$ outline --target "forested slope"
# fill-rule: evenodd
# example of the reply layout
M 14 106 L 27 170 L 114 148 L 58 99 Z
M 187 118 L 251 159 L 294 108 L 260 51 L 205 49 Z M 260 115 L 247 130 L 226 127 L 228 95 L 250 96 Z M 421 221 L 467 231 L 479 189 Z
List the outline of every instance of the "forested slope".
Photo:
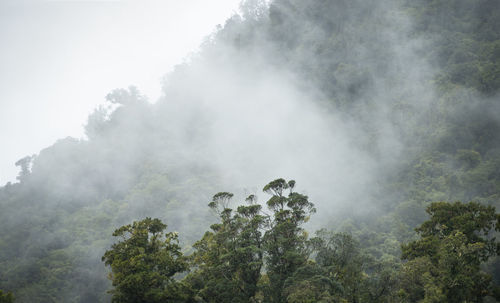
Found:
M 35 155 L 20 159 L 18 182 L 0 187 L 0 289 L 14 292 L 17 302 L 108 302 L 110 284 L 101 257 L 113 241 L 111 234 L 118 227 L 146 217 L 159 217 L 173 230 L 180 231 L 182 248 L 186 253 L 216 219 L 205 207 L 215 192 L 229 190 L 241 195 L 260 194 L 258 187 L 276 177 L 296 178 L 315 204 L 318 212 L 308 224 L 309 229 L 325 228 L 350 232 L 372 257 L 398 267 L 402 244 L 416 239 L 414 228 L 428 219 L 424 209 L 433 201 L 475 201 L 500 208 L 500 2 L 493 0 L 403 0 L 373 1 L 351 0 L 276 0 L 243 2 L 241 11 L 208 37 L 200 51 L 165 78 L 162 98 L 152 105 L 136 88 L 116 89 L 107 96 L 107 105 L 97 109 L 88 119 L 85 139 L 65 138 Z M 500 281 L 500 266 L 493 262 L 488 267 Z

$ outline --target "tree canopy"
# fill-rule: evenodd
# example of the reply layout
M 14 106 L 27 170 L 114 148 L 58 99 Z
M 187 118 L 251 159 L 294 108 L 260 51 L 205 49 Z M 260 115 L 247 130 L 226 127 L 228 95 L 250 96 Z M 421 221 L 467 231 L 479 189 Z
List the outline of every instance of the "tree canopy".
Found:
M 491 275 L 483 271 L 481 264 L 500 254 L 500 244 L 492 234 L 496 231 L 500 231 L 500 214 L 496 214 L 493 206 L 485 206 L 474 202 L 466 203 L 457 202 L 453 203 L 435 202 L 426 209 L 431 218 L 415 229 L 422 238 L 402 246 L 402 258 L 408 260 L 403 267 L 402 297 L 409 302 L 437 302 L 480 302 L 485 297 L 494 295 Z
M 320 230 L 311 238 L 302 226 L 316 210 L 307 196 L 294 191 L 295 182 L 277 178 L 262 189 L 271 196 L 266 203 L 269 214 L 256 201 L 256 195 L 251 195 L 233 209 L 233 193 L 223 192 L 215 194 L 208 206 L 219 219 L 193 246 L 192 254 L 186 257 L 181 253 L 176 233 L 163 233 L 167 226 L 159 220 L 148 218 L 120 228 L 112 235 L 122 237 L 122 241 L 115 244 L 103 255 L 103 261 L 112 268 L 110 276 L 114 287 L 112 302 L 235 302 L 463 302 L 480 302 L 483 298 L 496 296 L 499 287 L 481 267 L 491 258 L 499 254 L 500 243 L 491 235 L 500 229 L 500 216 L 493 207 L 473 202 L 434 202 L 426 209 L 431 218 L 415 229 L 422 238 L 402 245 L 402 257 L 405 262 L 400 267 L 370 255 L 350 233 Z M 185 276 L 174 276 L 182 272 L 188 272 Z
M 106 251 L 102 259 L 111 269 L 110 278 L 115 289 L 109 291 L 112 295 L 112 302 L 122 303 L 131 302 L 166 302 L 184 302 L 184 295 L 180 290 L 183 286 L 174 279 L 175 274 L 188 270 L 188 264 L 178 244 L 178 234 L 170 232 L 164 233 L 167 226 L 158 219 L 147 218 L 122 227 L 113 232 L 114 237 L 121 237 L 121 241 L 113 244 L 110 250 Z

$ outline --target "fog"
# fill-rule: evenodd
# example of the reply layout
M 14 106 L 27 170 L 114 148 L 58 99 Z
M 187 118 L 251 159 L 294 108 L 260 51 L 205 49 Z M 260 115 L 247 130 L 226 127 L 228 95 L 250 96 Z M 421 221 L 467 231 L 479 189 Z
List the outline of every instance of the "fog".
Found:
M 66 139 L 40 152 L 33 165 L 32 182 L 40 182 L 57 197 L 49 204 L 70 201 L 79 205 L 108 198 L 123 199 L 131 208 L 119 223 L 157 214 L 162 202 L 150 198 L 137 198 L 134 192 L 142 186 L 143 172 L 150 173 L 145 167 L 170 176 L 177 182 L 201 174 L 214 176 L 207 189 L 195 191 L 200 197 L 189 197 L 190 203 L 203 206 L 214 189 L 261 195 L 259 189 L 268 181 L 280 177 L 297 179 L 299 188 L 308 194 L 318 207 L 317 225 L 322 226 L 332 218 L 354 213 L 361 216 L 385 212 L 380 197 L 391 199 L 383 180 L 394 178 L 399 164 L 409 162 L 408 144 L 414 141 L 414 127 L 425 115 L 434 96 L 434 88 L 428 80 L 435 72 L 418 52 L 429 45 L 410 35 L 412 21 L 400 12 L 396 2 L 388 1 L 368 4 L 356 1 L 343 4 L 339 12 L 316 20 L 314 12 L 296 11 L 294 1 L 274 1 L 270 9 L 265 1 L 248 1 L 239 7 L 240 15 L 234 15 L 204 39 L 197 51 L 185 56 L 185 62 L 171 69 L 176 52 L 170 52 L 170 45 L 190 45 L 192 19 L 202 7 L 192 10 L 185 6 L 185 16 L 181 7 L 163 7 L 157 1 L 145 8 L 133 2 L 104 3 L 105 10 L 95 10 L 96 3 L 37 3 L 48 12 L 44 19 L 60 21 L 46 25 L 67 34 L 66 44 L 38 42 L 46 47 L 47 64 L 61 65 L 78 62 L 73 68 L 84 67 L 75 82 L 61 82 L 59 73 L 50 72 L 39 85 L 47 86 L 45 92 L 65 95 L 58 100 L 42 94 L 24 100 L 54 100 L 34 112 L 30 106 L 26 120 L 15 120 L 22 125 L 14 129 L 64 138 L 71 135 L 82 140 Z M 97 108 L 88 121 L 84 138 L 82 129 L 71 133 L 69 125 L 54 135 L 37 126 L 35 117 L 43 116 L 57 128 L 65 121 L 82 123 L 76 116 L 90 113 L 85 106 Z M 126 81 L 132 81 L 138 88 L 116 90 L 102 103 L 105 88 L 126 87 Z M 21 143 L 32 138 L 9 134 L 27 156 L 31 153 Z M 55 5 L 56 12 L 84 7 L 73 15 L 56 15 L 49 5 Z M 93 14 L 91 31 L 78 21 L 87 20 L 86 11 Z M 321 41 L 329 46 L 300 47 L 310 41 Z M 175 11 L 178 19 L 168 20 L 162 11 Z M 172 226 L 183 230 L 190 222 L 180 220 Z M 80 42 L 74 37 L 78 31 L 90 37 Z M 68 51 L 51 55 L 51 49 L 68 47 Z M 38 74 L 52 69 L 44 65 L 37 68 Z M 142 199 L 151 200 L 154 205 L 144 206 Z M 325 9 L 336 11 L 334 4 L 326 4 Z M 117 14 L 118 23 L 106 13 Z M 372 25 L 371 31 L 365 31 L 363 24 Z M 161 69 L 168 74 L 160 81 Z M 399 108 L 411 108 L 411 115 Z M 162 60 L 162 52 L 170 54 Z M 350 24 L 360 25 L 355 30 Z
M 381 180 L 393 176 L 396 166 L 407 156 L 403 153 L 406 143 L 412 140 L 408 135 L 408 117 L 394 117 L 399 104 L 411 106 L 415 117 L 426 111 L 433 96 L 433 87 L 425 79 L 433 76 L 433 69 L 416 53 L 426 45 L 422 41 L 409 37 L 411 21 L 399 14 L 389 15 L 372 31 L 354 34 L 358 41 L 345 41 L 339 44 L 353 52 L 333 52 L 331 57 L 317 56 L 306 49 L 294 49 L 283 52 L 279 45 L 280 40 L 320 41 L 330 34 L 316 24 L 308 28 L 300 27 L 290 18 L 280 26 L 297 30 L 275 40 L 272 34 L 255 31 L 250 33 L 238 32 L 239 27 L 252 22 L 252 18 L 264 24 L 270 22 L 266 14 L 261 14 L 249 5 L 247 13 L 228 21 L 228 26 L 216 34 L 216 45 L 206 45 L 202 53 L 192 59 L 189 65 L 180 68 L 167 78 L 163 89 L 165 94 L 157 105 L 158 110 L 166 117 L 164 128 L 180 135 L 176 140 L 184 159 L 210 166 L 217 172 L 224 190 L 256 194 L 265 202 L 265 196 L 260 191 L 265 182 L 280 177 L 297 179 L 300 190 L 307 192 L 318 207 L 316 222 L 320 226 L 345 212 L 361 215 L 378 213 L 381 202 L 376 200 L 385 189 L 379 186 Z M 330 84 L 326 91 L 319 84 L 321 80 L 312 83 L 296 74 L 304 63 L 311 67 L 333 66 L 339 62 L 348 62 L 357 59 L 356 65 L 367 72 L 359 76 L 362 82 L 355 97 L 351 96 L 349 82 L 359 81 L 356 76 Z M 375 4 L 353 3 L 343 13 L 345 18 L 356 18 L 372 20 L 382 11 L 395 11 L 395 3 L 386 1 Z M 385 44 L 383 63 L 372 56 L 371 44 L 359 40 L 379 40 L 372 45 Z M 298 14 L 292 8 L 281 6 L 277 0 L 273 7 L 275 14 Z M 359 107 L 344 109 L 336 103 L 351 97 Z M 371 11 L 357 17 L 361 5 L 371 6 Z M 333 15 L 324 22 L 338 23 L 337 16 Z M 243 51 L 244 38 L 250 40 Z M 346 37 L 347 33 L 339 32 L 339 36 Z M 407 119 L 403 124 L 397 119 Z
M 225 0 L 214 3 L 199 0 L 175 1 L 58 1 L 33 0 L 21 1 L 1 0 L 0 5 L 0 94 L 0 136 L 2 143 L 0 154 L 0 184 L 15 180 L 18 170 L 14 163 L 23 156 L 37 153 L 57 140 L 66 136 L 83 137 L 83 128 L 88 116 L 98 105 L 103 103 L 105 95 L 114 88 L 136 85 L 148 96 L 150 102 L 155 102 L 160 94 L 162 77 L 196 51 L 204 38 L 238 9 L 239 0 Z

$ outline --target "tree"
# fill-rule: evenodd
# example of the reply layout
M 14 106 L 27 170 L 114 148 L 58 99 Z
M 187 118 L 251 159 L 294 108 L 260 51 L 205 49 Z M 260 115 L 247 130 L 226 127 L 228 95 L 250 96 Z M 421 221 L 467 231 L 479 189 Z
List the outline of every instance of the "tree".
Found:
M 284 288 L 286 279 L 294 274 L 296 270 L 305 265 L 308 259 L 309 254 L 306 243 L 307 239 L 307 234 L 301 225 L 308 221 L 310 215 L 315 212 L 314 204 L 309 201 L 307 196 L 293 191 L 295 184 L 294 179 L 287 182 L 283 179 L 277 179 L 264 186 L 263 191 L 273 196 L 267 201 L 268 208 L 273 212 L 273 216 L 269 228 L 266 232 L 264 238 L 264 245 L 266 253 L 266 267 L 269 284 L 265 291 L 267 302 L 286 302 L 286 296 L 284 292 Z
M 362 285 L 365 275 L 364 271 L 367 261 L 366 256 L 362 254 L 358 243 L 348 233 L 335 233 L 320 229 L 317 233 L 317 237 L 312 239 L 315 248 L 316 256 L 316 261 L 324 270 L 328 278 L 335 281 L 341 285 L 342 295 L 348 302 L 358 302 L 359 300 Z
M 121 88 L 115 89 L 111 92 L 106 95 L 106 100 L 113 104 L 126 105 L 131 105 L 145 103 L 147 99 L 140 92 L 135 86 L 129 86 L 128 89 Z
M 164 233 L 167 226 L 158 219 L 147 218 L 121 227 L 114 232 L 113 236 L 123 238 L 117 243 L 113 244 L 110 250 L 106 251 L 102 259 L 111 269 L 110 278 L 114 287 L 110 292 L 112 296 L 112 302 L 120 303 L 161 302 L 186 302 L 189 298 L 189 292 L 183 284 L 174 280 L 173 275 L 188 270 L 188 264 L 179 247 L 177 233 Z
M 286 302 L 294 303 L 317 302 L 325 303 L 330 302 L 338 302 L 342 291 L 342 286 L 334 279 L 332 279 L 326 269 L 313 261 L 309 261 L 304 265 L 299 268 L 289 277 L 285 280 L 283 293 L 286 298 Z
M 220 217 L 220 223 L 214 224 L 201 240 L 194 245 L 193 264 L 196 269 L 187 279 L 193 288 L 197 290 L 200 298 L 208 302 L 249 302 L 258 301 L 264 296 L 265 302 L 286 302 L 289 296 L 295 302 L 304 295 L 294 291 L 302 287 L 294 282 L 306 273 L 313 272 L 318 268 L 304 268 L 301 273 L 296 271 L 306 265 L 308 258 L 307 235 L 301 226 L 315 210 L 307 196 L 293 192 L 295 181 L 287 182 L 283 179 L 277 179 L 265 186 L 264 191 L 273 195 L 267 202 L 267 207 L 273 211 L 273 217 L 263 214 L 261 205 L 257 204 L 255 196 L 251 195 L 246 199 L 247 205 L 241 205 L 234 211 L 229 206 L 233 194 L 225 192 L 217 193 L 208 206 Z M 310 279 L 311 289 L 320 290 L 326 287 L 322 280 Z M 260 272 L 265 268 L 265 276 Z M 293 280 L 294 273 L 297 279 Z M 287 196 L 284 191 L 289 191 Z M 285 283 L 289 278 L 289 284 Z
M 255 296 L 258 288 L 257 284 L 260 278 L 263 261 L 262 235 L 261 231 L 266 218 L 260 214 L 261 206 L 255 203 L 255 196 L 252 195 L 246 199 L 247 205 L 239 206 L 235 212 L 229 208 L 229 203 L 234 194 L 222 192 L 215 195 L 209 206 L 219 217 L 221 222 L 210 227 L 212 231 L 206 232 L 202 239 L 193 246 L 197 250 L 193 255 L 193 263 L 198 269 L 187 278 L 198 291 L 198 295 L 208 302 L 250 302 Z
M 16 166 L 20 167 L 21 170 L 16 178 L 18 181 L 23 182 L 30 175 L 31 171 L 31 166 L 35 156 L 25 156 L 17 161 L 15 164 Z
M 466 203 L 457 202 L 453 203 L 441 202 L 434 202 L 426 209 L 431 218 L 416 229 L 422 238 L 402 246 L 402 258 L 409 261 L 403 266 L 401 297 L 407 302 L 479 302 L 486 296 L 491 294 L 491 276 L 481 270 L 481 264 L 500 252 L 500 245 L 492 235 L 494 231 L 500 231 L 500 215 L 495 213 L 494 206 L 484 206 L 474 202 Z

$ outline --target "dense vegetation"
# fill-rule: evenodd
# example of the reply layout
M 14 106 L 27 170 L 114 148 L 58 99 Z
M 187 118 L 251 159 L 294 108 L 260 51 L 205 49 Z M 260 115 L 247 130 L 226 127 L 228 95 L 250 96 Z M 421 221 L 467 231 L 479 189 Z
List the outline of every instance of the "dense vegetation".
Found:
M 398 0 L 376 1 L 348 0 L 277 0 L 244 2 L 240 14 L 230 19 L 207 39 L 200 52 L 165 78 L 163 98 L 151 105 L 136 88 L 116 89 L 107 96 L 108 107 L 100 107 L 88 118 L 85 140 L 67 138 L 16 163 L 20 169 L 18 180 L 0 188 L 0 300 L 25 302 L 127 302 L 129 286 L 142 288 L 143 301 L 169 300 L 172 293 L 180 302 L 197 298 L 217 302 L 255 298 L 270 302 L 343 302 L 476 302 L 487 295 L 499 297 L 500 267 L 494 240 L 495 208 L 500 208 L 500 108 L 497 102 L 500 86 L 500 2 L 493 0 Z M 203 235 L 215 218 L 205 206 L 212 193 L 225 187 L 239 194 L 255 193 L 252 187 L 283 172 L 299 179 L 315 202 L 316 214 L 304 225 L 313 209 L 307 197 L 294 192 L 273 200 L 267 210 L 253 199 L 232 211 L 228 205 L 229 192 L 216 196 L 209 208 L 217 213 L 217 222 Z M 144 255 L 144 263 L 137 262 L 138 276 L 129 275 L 130 256 Z M 101 256 L 112 269 L 112 284 Z M 267 188 L 274 197 L 279 197 L 272 182 Z M 114 234 L 124 238 L 118 243 L 110 235 L 121 226 Z M 476 201 L 455 204 L 435 201 Z M 305 236 L 315 229 L 320 229 L 315 237 Z M 138 250 L 125 247 L 129 240 Z M 299 213 L 291 217 L 297 202 Z
M 263 190 L 271 195 L 266 205 L 271 214 L 267 214 L 252 195 L 246 199 L 246 205 L 238 205 L 235 211 L 229 207 L 233 194 L 226 192 L 216 194 L 209 206 L 220 218 L 193 247 L 195 252 L 186 257 L 181 253 L 175 233 L 163 233 L 167 226 L 157 219 L 148 218 L 120 228 L 113 235 L 124 237 L 103 255 L 103 259 L 112 269 L 113 293 L 112 302 L 480 302 L 487 296 L 498 298 L 500 286 L 491 284 L 491 276 L 481 269 L 480 265 L 500 253 L 500 242 L 488 237 L 491 232 L 500 230 L 500 214 L 496 214 L 494 208 L 476 203 L 432 203 L 426 210 L 432 217 L 416 229 L 421 238 L 404 245 L 402 257 L 408 261 L 402 267 L 386 266 L 365 253 L 351 235 L 320 230 L 310 239 L 302 226 L 316 210 L 306 195 L 294 192 L 295 182 L 277 179 L 265 186 Z M 188 272 L 184 279 L 174 280 L 173 275 Z

